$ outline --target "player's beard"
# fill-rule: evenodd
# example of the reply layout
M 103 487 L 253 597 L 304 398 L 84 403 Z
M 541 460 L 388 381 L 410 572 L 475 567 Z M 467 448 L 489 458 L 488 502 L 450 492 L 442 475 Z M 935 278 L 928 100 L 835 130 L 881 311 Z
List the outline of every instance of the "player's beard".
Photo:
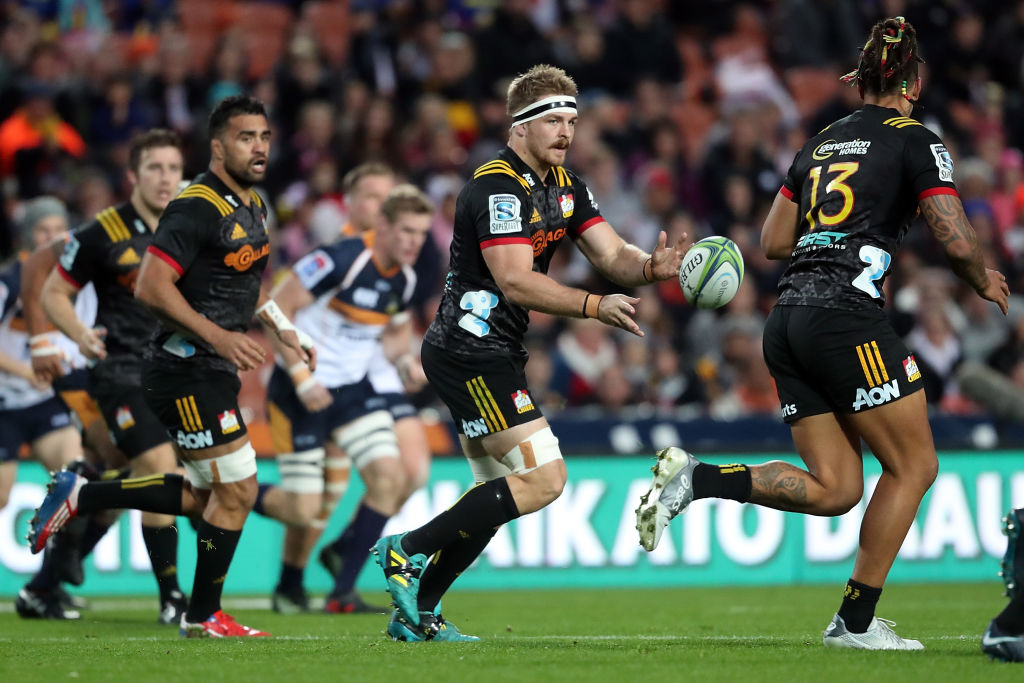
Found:
M 237 165 L 226 162 L 224 166 L 225 171 L 237 184 L 243 188 L 248 189 L 254 186 L 262 180 L 265 174 L 257 175 L 250 171 L 248 163 Z

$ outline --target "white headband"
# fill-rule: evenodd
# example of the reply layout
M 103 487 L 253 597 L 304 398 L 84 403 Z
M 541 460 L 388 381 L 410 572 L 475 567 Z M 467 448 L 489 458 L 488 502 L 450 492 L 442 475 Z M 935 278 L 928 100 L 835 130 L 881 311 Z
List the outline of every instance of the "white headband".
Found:
M 513 126 L 521 124 L 541 117 L 549 113 L 564 113 L 577 114 L 576 97 L 565 95 L 554 95 L 542 99 L 527 106 L 513 114 Z

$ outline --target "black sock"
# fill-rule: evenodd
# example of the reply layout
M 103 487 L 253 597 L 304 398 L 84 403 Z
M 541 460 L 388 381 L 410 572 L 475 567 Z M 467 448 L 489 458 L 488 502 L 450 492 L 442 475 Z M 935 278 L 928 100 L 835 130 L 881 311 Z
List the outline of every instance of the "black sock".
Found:
M 282 562 L 279 581 L 275 590 L 282 592 L 286 592 L 293 589 L 303 587 L 304 567 L 299 567 Z
M 55 566 L 53 556 L 54 554 L 49 547 L 44 549 L 42 561 L 40 568 L 26 585 L 26 588 L 34 592 L 48 592 L 60 584 L 55 573 Z
M 477 532 L 466 538 L 462 538 L 437 552 L 423 572 L 418 593 L 418 607 L 420 611 L 432 611 L 450 586 L 463 571 L 471 565 L 484 550 L 497 531 L 497 527 Z
M 1002 632 L 1013 635 L 1024 634 L 1024 594 L 1018 586 L 1017 591 L 1006 607 L 995 619 L 996 624 Z
M 151 561 L 153 572 L 158 584 L 161 603 L 171 599 L 174 592 L 181 593 L 177 575 L 177 564 L 178 532 L 177 527 L 173 525 L 162 527 L 142 526 L 142 535 Z
M 264 507 L 264 497 L 269 490 L 275 486 L 271 484 L 258 484 L 258 491 L 256 499 L 253 506 L 253 511 L 263 516 L 268 516 Z
M 219 528 L 202 519 L 197 528 L 197 545 L 198 551 L 193 589 L 185 619 L 190 623 L 199 623 L 208 619 L 212 614 L 220 609 L 220 601 L 227 573 L 241 534 L 241 530 L 230 530 Z
M 388 517 L 383 515 L 362 503 L 357 510 L 348 526 L 338 540 L 339 543 L 344 539 L 345 549 L 341 571 L 335 578 L 334 595 L 343 595 L 352 591 L 360 571 L 365 563 L 372 545 L 380 538 Z
M 866 631 L 874 615 L 876 605 L 882 592 L 882 588 L 875 588 L 856 581 L 850 578 L 844 592 L 844 597 L 838 615 L 844 620 L 847 630 L 856 633 L 862 633 Z
M 421 553 L 430 555 L 467 535 L 471 536 L 503 524 L 520 516 L 505 477 L 476 485 L 468 491 L 452 506 L 421 527 L 407 533 L 401 541 L 402 550 L 411 555 Z
M 90 516 L 85 522 L 84 528 L 81 533 L 79 544 L 79 552 L 82 558 L 87 557 L 98 543 L 112 526 L 105 521 L 101 522 Z
M 80 489 L 78 499 L 79 514 L 85 514 L 100 510 L 124 508 L 177 516 L 182 514 L 182 493 L 184 478 L 180 475 L 161 473 L 144 477 L 107 481 L 91 482 Z
M 709 498 L 720 498 L 736 500 L 740 502 L 749 502 L 752 488 L 751 472 L 747 466 L 739 464 L 731 464 L 719 466 L 700 463 L 694 468 L 693 477 L 694 499 Z

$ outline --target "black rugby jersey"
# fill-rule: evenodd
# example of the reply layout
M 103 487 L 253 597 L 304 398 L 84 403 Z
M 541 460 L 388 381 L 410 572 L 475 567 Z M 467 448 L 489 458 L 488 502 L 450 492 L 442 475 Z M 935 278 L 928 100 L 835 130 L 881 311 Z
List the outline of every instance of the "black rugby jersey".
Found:
M 173 267 L 181 275 L 176 285 L 193 309 L 227 331 L 244 332 L 253 317 L 258 299 L 263 271 L 268 261 L 270 247 L 264 203 L 255 191 L 251 191 L 251 199 L 248 208 L 212 171 L 201 174 L 165 209 L 148 251 Z M 182 359 L 231 372 L 237 371 L 233 363 L 220 357 L 212 347 L 200 338 L 174 331 L 163 325 L 149 346 L 148 354 L 157 362 L 172 364 Z
M 507 146 L 491 161 L 478 168 L 457 199 L 449 269 L 438 312 L 425 336 L 427 342 L 461 355 L 499 352 L 526 355 L 522 342 L 528 323 L 528 309 L 510 303 L 498 287 L 483 258 L 482 251 L 490 246 L 513 243 L 532 244 L 534 258 L 533 271 L 546 274 L 554 251 L 566 236 L 576 240 L 587 228 L 604 221 L 589 190 L 580 178 L 560 166 L 551 169 L 544 180 L 535 177 L 535 173 Z
M 779 282 L 779 304 L 811 306 L 847 310 L 881 307 L 885 301 L 882 286 L 921 199 L 936 194 L 958 194 L 952 178 L 953 162 L 940 138 L 912 118 L 903 117 L 897 110 L 868 104 L 836 122 L 809 140 L 797 154 L 780 192 L 799 205 L 798 239 L 789 265 Z
M 91 221 L 71 233 L 57 267 L 58 273 L 79 290 L 92 281 L 96 290 L 98 305 L 95 325 L 106 328 L 105 345 L 109 356 L 91 368 L 92 380 L 138 385 L 141 375 L 141 359 L 144 348 L 159 326 L 158 321 L 133 295 L 142 256 L 153 239 L 153 234 L 129 201 L 127 203 L 104 209 Z

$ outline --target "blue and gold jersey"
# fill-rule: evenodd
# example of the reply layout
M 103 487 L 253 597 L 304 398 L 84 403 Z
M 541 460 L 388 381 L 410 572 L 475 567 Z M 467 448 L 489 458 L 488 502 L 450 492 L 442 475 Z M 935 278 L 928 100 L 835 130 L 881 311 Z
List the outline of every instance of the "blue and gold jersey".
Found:
M 381 335 L 386 327 L 406 310 L 416 284 L 415 272 L 409 265 L 386 268 L 375 259 L 371 245 L 373 236 L 369 234 L 359 237 L 346 238 L 315 250 L 298 261 L 293 268 L 293 274 L 315 298 L 315 302 L 295 315 L 295 325 L 312 336 L 317 349 L 318 361 L 315 376 L 326 387 L 337 387 L 358 382 L 366 376 L 371 361 L 377 354 Z

